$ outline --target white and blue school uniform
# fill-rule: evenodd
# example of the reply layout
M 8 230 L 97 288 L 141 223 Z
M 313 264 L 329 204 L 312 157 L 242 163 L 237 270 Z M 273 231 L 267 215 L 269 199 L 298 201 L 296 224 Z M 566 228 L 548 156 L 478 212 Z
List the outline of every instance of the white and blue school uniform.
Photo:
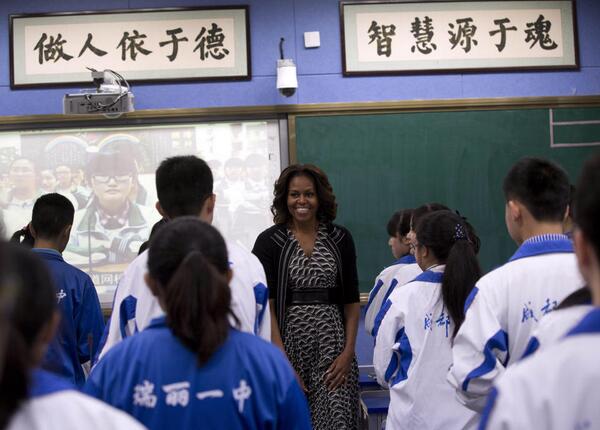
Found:
M 31 374 L 31 386 L 28 398 L 20 407 L 10 421 L 7 430 L 78 430 L 82 429 L 91 430 L 121 429 L 126 430 L 142 430 L 146 428 L 123 412 L 78 391 L 68 381 L 48 372 L 37 370 Z
M 554 311 L 543 318 L 533 332 L 522 358 L 528 357 L 528 356 L 543 350 L 549 346 L 554 344 L 564 337 L 585 315 L 593 309 L 593 305 L 577 305 Z
M 195 353 L 182 344 L 166 325 L 166 316 L 156 319 L 142 332 L 125 340 L 110 350 L 94 368 L 85 386 L 85 392 L 132 415 L 150 429 L 184 429 L 200 427 L 204 429 L 311 429 L 307 402 L 297 382 L 293 371 L 282 353 L 274 346 L 258 337 L 231 328 L 224 344 L 217 349 L 207 363 L 199 367 Z
M 559 342 L 509 368 L 497 382 L 489 397 L 480 425 L 480 429 L 539 429 L 550 430 L 557 429 L 590 430 L 600 428 L 600 393 L 598 389 L 600 385 L 600 370 L 597 353 L 600 349 L 600 309 L 596 308 L 591 311 Z
M 571 241 L 562 234 L 534 236 L 524 242 L 506 264 L 483 276 L 477 283 L 465 305 L 466 317 L 454 341 L 453 350 L 453 365 L 448 375 L 448 381 L 455 387 L 459 401 L 470 408 L 479 412 L 484 408 L 485 401 L 494 381 L 505 369 L 523 356 L 533 331 L 543 316 L 551 312 L 566 296 L 585 285 L 578 270 Z
M 373 326 L 371 331 L 371 335 L 376 338 L 381 322 L 390 306 L 391 305 L 390 298 L 407 283 L 413 281 L 418 275 L 422 273 L 422 270 L 417 263 L 411 263 L 398 268 L 394 271 L 392 280 L 389 288 L 383 299 L 385 299 L 379 309 L 378 309 L 373 322 Z
M 153 319 L 165 314 L 157 300 L 145 283 L 144 277 L 147 272 L 148 251 L 146 250 L 135 259 L 128 267 L 119 281 L 113 303 L 113 310 L 103 341 L 99 358 L 103 357 L 107 351 L 123 339 L 136 333 L 147 327 Z M 270 340 L 270 315 L 268 301 L 268 292 L 264 270 L 257 257 L 235 244 L 227 243 L 229 263 L 234 275 L 230 283 L 231 295 L 231 307 L 233 314 L 239 319 L 240 330 L 258 335 L 266 340 Z
M 410 253 L 398 259 L 390 266 L 385 268 L 377 277 L 373 288 L 369 294 L 368 302 L 365 308 L 365 317 L 364 322 L 367 333 L 373 336 L 373 330 L 376 316 L 384 303 L 388 299 L 389 295 L 394 289 L 398 282 L 394 277 L 397 271 L 401 268 L 412 264 L 416 265 L 415 257 Z
M 42 367 L 67 378 L 80 388 L 85 382 L 85 375 L 81 365 L 92 360 L 98 349 L 104 330 L 104 319 L 96 290 L 90 277 L 82 271 L 64 261 L 63 257 L 58 251 L 51 249 L 34 248 L 33 251 L 44 260 L 52 276 L 56 290 L 56 299 L 62 316 L 58 332 L 48 348 Z
M 444 306 L 441 293 L 441 288 L 444 266 L 436 266 L 422 273 L 413 281 L 406 284 L 391 295 L 389 300 L 391 304 L 382 321 L 376 340 L 374 355 L 374 366 L 379 383 L 390 388 L 390 403 L 386 425 L 386 429 L 408 428 L 413 429 L 456 429 L 473 428 L 476 424 L 476 414 L 457 402 L 453 388 L 446 382 L 446 373 L 452 361 L 451 342 L 454 324 Z

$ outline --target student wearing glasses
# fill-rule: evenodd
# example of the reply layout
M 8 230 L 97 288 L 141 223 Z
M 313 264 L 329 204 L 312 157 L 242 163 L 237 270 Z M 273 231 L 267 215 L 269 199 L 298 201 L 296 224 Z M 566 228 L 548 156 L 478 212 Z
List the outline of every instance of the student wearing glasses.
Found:
M 133 158 L 124 153 L 117 152 L 97 153 L 87 167 L 88 180 L 93 191 L 91 200 L 87 207 L 76 212 L 71 239 L 68 250 L 81 256 L 92 255 L 85 262 L 93 265 L 129 263 L 136 256 L 140 246 L 149 236 L 150 222 L 153 214 L 150 209 L 132 202 L 130 198 L 137 172 Z

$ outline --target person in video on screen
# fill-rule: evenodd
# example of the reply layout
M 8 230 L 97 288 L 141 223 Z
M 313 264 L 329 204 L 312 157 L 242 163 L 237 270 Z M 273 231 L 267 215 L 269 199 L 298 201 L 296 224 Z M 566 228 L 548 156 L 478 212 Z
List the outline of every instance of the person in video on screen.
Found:
M 149 237 L 148 219 L 152 219 L 152 210 L 132 202 L 129 198 L 131 192 L 136 171 L 133 159 L 119 152 L 96 153 L 88 165 L 87 172 L 93 193 L 91 200 L 87 207 L 76 212 L 71 239 L 69 243 L 68 251 L 79 256 L 79 265 L 89 264 L 93 266 L 109 264 L 125 265 L 136 257 L 141 244 Z

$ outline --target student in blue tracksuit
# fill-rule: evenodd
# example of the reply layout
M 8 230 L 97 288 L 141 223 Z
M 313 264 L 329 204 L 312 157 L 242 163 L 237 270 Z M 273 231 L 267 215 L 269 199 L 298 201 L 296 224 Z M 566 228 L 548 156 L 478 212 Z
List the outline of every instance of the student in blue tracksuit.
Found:
M 572 243 L 563 233 L 563 221 L 567 212 L 570 195 L 570 186 L 566 172 L 559 166 L 547 160 L 536 158 L 522 158 L 510 169 L 504 180 L 503 187 L 506 202 L 505 211 L 507 230 L 519 248 L 506 264 L 488 273 L 478 281 L 468 301 L 465 320 L 455 339 L 453 347 L 453 366 L 448 375 L 449 382 L 455 387 L 459 401 L 476 412 L 481 412 L 495 379 L 523 356 L 533 332 L 544 317 L 555 309 L 562 300 L 574 291 L 582 287 L 584 283 L 578 270 Z
M 452 361 L 451 344 L 464 318 L 464 304 L 481 272 L 476 255 L 480 244 L 473 231 L 458 214 L 448 211 L 437 211 L 424 215 L 416 227 L 415 258 L 424 272 L 394 292 L 389 299 L 391 304 L 381 324 L 376 340 L 374 355 L 374 367 L 380 384 L 390 387 L 390 403 L 386 426 L 389 429 L 470 429 L 476 425 L 476 414 L 458 403 L 453 390 L 446 380 L 447 370 Z
M 33 251 L 45 261 L 51 273 L 56 289 L 56 300 L 62 312 L 61 323 L 56 337 L 49 348 L 42 367 L 67 378 L 79 388 L 86 382 L 82 364 L 89 362 L 96 352 L 104 329 L 104 321 L 97 293 L 91 278 L 85 273 L 64 261 L 62 254 L 68 242 L 74 215 L 74 208 L 70 200 L 56 192 L 39 197 L 34 204 L 30 229 L 35 239 Z
M 600 345 L 600 229 L 598 223 L 600 216 L 600 154 L 596 154 L 584 166 L 575 197 L 574 212 L 575 225 L 574 240 L 578 267 L 591 292 L 593 308 L 560 340 L 509 368 L 495 384 L 483 414 L 480 429 L 543 429 L 547 430 L 572 429 L 580 430 L 600 428 L 600 390 L 600 367 L 597 362 Z
M 94 368 L 85 388 L 86 392 L 130 414 L 151 429 L 178 428 L 233 429 L 310 429 L 310 423 L 307 402 L 286 359 L 277 348 L 259 338 L 230 327 L 229 321 L 231 292 L 228 286 L 232 273 L 229 267 L 225 242 L 216 229 L 196 218 L 180 217 L 165 225 L 152 240 L 148 256 L 147 284 L 166 314 L 153 320 L 146 329 L 114 346 Z
M 142 430 L 143 426 L 124 413 L 81 393 L 68 381 L 57 375 L 37 368 L 59 324 L 60 316 L 56 303 L 56 292 L 46 265 L 37 255 L 17 245 L 0 243 L 0 429 L 13 430 L 74 430 L 78 429 L 95 430 L 113 429 Z

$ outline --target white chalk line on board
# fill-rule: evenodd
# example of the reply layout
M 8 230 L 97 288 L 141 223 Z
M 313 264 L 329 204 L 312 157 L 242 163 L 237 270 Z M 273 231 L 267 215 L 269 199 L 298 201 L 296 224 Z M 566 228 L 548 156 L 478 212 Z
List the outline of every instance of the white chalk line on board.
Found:
M 554 122 L 553 117 L 553 110 L 552 107 L 549 111 L 550 119 L 549 117 L 550 133 L 550 147 L 553 148 L 576 147 L 580 147 L 599 146 L 600 142 L 569 143 L 555 143 L 554 138 L 554 127 L 557 126 L 586 125 L 593 125 L 597 124 L 600 125 L 600 120 L 571 121 Z

